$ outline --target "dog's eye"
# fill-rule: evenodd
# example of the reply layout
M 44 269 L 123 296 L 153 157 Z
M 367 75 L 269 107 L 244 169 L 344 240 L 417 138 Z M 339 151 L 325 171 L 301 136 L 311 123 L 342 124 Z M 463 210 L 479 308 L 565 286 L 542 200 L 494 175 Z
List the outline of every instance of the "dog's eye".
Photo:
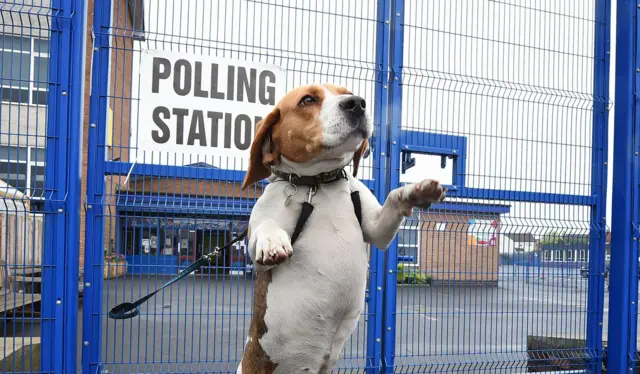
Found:
M 314 104 L 318 103 L 318 98 L 310 95 L 305 95 L 300 101 L 298 105 L 301 106 L 305 106 Z

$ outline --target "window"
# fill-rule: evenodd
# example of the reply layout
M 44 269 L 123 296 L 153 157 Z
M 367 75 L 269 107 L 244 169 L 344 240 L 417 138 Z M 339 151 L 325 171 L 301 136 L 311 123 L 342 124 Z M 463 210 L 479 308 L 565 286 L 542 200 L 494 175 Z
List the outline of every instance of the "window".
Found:
M 574 254 L 574 250 L 566 250 L 565 253 L 565 257 L 566 261 L 570 262 L 574 262 L 575 260 Z
M 46 151 L 42 148 L 8 146 L 0 145 L 0 179 L 35 199 L 40 199 L 44 197 L 45 163 Z
M 49 64 L 49 40 L 11 35 L 0 35 L 0 74 L 1 100 L 5 102 L 15 102 L 36 105 L 46 105 L 49 76 L 48 72 Z
M 560 250 L 555 250 L 554 253 L 554 261 L 556 262 L 560 262 L 564 261 L 563 255 L 564 253 L 564 251 Z
M 586 262 L 587 260 L 587 251 L 583 249 L 578 251 L 578 261 L 581 262 Z
M 420 211 L 416 209 L 412 217 L 407 218 L 398 233 L 398 261 L 405 265 L 416 266 L 420 265 Z
M 552 252 L 549 250 L 544 250 L 543 253 L 543 261 L 548 262 L 552 261 L 552 255 L 551 257 Z

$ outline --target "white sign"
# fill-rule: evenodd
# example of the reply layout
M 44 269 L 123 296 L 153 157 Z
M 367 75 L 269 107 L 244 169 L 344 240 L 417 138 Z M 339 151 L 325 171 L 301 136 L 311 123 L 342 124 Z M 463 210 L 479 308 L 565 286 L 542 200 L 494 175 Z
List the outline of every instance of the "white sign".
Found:
M 150 240 L 148 239 L 142 239 L 142 243 L 143 251 L 146 255 L 147 254 L 150 252 Z
M 132 155 L 130 160 L 145 163 L 182 165 L 199 162 L 206 162 L 217 167 L 230 168 L 234 165 L 247 164 L 250 145 L 255 131 L 255 125 L 271 111 L 277 102 L 285 93 L 285 73 L 280 67 L 241 60 L 231 60 L 199 55 L 145 49 L 142 53 L 140 68 L 140 91 L 139 113 L 133 122 L 131 138 Z

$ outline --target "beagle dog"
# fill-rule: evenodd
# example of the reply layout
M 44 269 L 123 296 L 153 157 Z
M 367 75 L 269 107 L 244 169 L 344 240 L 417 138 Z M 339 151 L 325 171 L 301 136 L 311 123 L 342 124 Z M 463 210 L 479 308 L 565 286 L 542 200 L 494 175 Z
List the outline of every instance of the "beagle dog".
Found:
M 405 185 L 390 192 L 382 206 L 367 187 L 355 177 L 363 154 L 367 149 L 373 126 L 367 114 L 365 100 L 341 86 L 324 84 L 300 86 L 287 93 L 270 113 L 258 124 L 250 150 L 250 161 L 242 189 L 266 178 L 269 182 L 253 208 L 249 221 L 249 255 L 255 268 L 254 308 L 244 353 L 236 373 L 250 374 L 285 373 L 329 373 L 336 365 L 346 341 L 355 329 L 364 307 L 368 267 L 367 243 L 385 250 L 397 233 L 404 217 L 410 216 L 414 207 L 425 208 L 444 199 L 446 191 L 437 180 L 424 180 L 418 183 Z M 305 201 L 314 207 L 294 246 L 291 238 Z M 354 204 L 350 197 L 355 190 L 359 193 L 361 222 L 354 212 Z M 348 175 L 343 169 L 353 160 L 353 175 Z

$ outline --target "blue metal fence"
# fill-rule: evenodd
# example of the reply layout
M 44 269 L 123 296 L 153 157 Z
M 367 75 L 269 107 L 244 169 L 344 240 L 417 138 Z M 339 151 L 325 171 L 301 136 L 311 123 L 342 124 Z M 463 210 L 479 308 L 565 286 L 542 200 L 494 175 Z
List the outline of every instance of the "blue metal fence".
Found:
M 81 175 L 80 171 L 84 85 L 84 36 L 85 4 L 80 1 L 62 0 L 42 1 L 19 0 L 0 3 L 0 84 L 1 88 L 0 121 L 0 261 L 0 289 L 3 344 L 0 350 L 0 371 L 56 373 L 76 372 L 77 314 L 79 279 L 79 219 Z
M 91 280 L 83 321 L 94 328 L 85 331 L 84 370 L 173 372 L 234 371 L 241 356 L 251 311 L 252 273 L 242 247 L 209 269 L 155 298 L 135 321 L 114 321 L 106 319 L 107 306 L 142 295 L 244 226 L 261 186 L 244 194 L 238 191 L 246 159 L 234 154 L 176 152 L 149 148 L 144 133 L 153 119 L 149 110 L 149 55 L 207 64 L 220 56 L 227 61 L 261 63 L 283 68 L 284 90 L 309 82 L 336 82 L 372 99 L 375 132 L 364 178 L 380 200 L 404 182 L 437 177 L 450 187 L 450 200 L 406 220 L 397 239 L 386 253 L 372 248 L 366 311 L 340 362 L 341 370 L 397 372 L 512 371 L 568 369 L 599 371 L 602 365 L 605 292 L 605 214 L 608 99 L 609 2 L 546 3 L 533 6 L 508 2 L 436 2 L 381 0 L 348 2 L 325 1 L 303 6 L 291 1 L 152 2 L 99 2 L 94 15 L 95 47 L 93 57 L 88 183 L 86 278 Z M 536 257 L 535 266 L 501 265 L 500 258 L 522 252 Z M 127 262 L 105 261 L 105 249 Z M 166 119 L 181 113 L 168 109 Z M 165 105 L 161 94 L 154 105 Z M 112 270 L 114 279 L 102 280 Z
M 447 172 L 452 185 L 449 202 L 510 206 L 508 214 L 441 211 L 437 209 L 424 211 L 419 221 L 424 239 L 419 240 L 422 257 L 415 266 L 434 283 L 428 291 L 408 291 L 396 287 L 395 264 L 400 250 L 406 248 L 409 234 L 401 231 L 397 243 L 389 251 L 388 299 L 385 320 L 388 331 L 384 357 L 388 372 L 447 372 L 470 371 L 505 372 L 536 370 L 585 369 L 598 372 L 603 354 L 602 340 L 605 225 L 606 170 L 608 98 L 608 38 L 609 10 L 607 1 L 563 3 L 547 2 L 533 6 L 510 2 L 443 2 L 395 1 L 392 13 L 396 17 L 392 59 L 394 104 L 391 125 L 391 188 L 398 186 L 407 167 L 417 169 L 412 178 L 428 177 L 441 165 Z M 575 266 L 557 267 L 546 261 L 533 275 L 528 267 L 499 266 L 497 255 L 517 253 L 514 236 L 532 235 L 536 250 L 555 238 L 568 242 L 571 237 L 582 236 L 589 245 L 588 258 L 578 258 L 579 250 L 574 244 L 563 248 L 560 262 L 589 264 L 586 282 Z M 495 286 L 464 288 L 463 284 Z
M 360 176 L 382 202 L 393 188 L 425 178 L 439 179 L 449 188 L 448 199 L 406 219 L 390 248 L 384 252 L 371 248 L 365 311 L 339 362 L 339 372 L 483 372 L 500 373 L 571 370 L 616 373 L 637 371 L 638 234 L 639 136 L 635 93 L 638 82 L 638 2 L 617 1 L 616 97 L 611 244 L 606 218 L 610 99 L 611 1 L 601 0 L 521 2 L 517 1 L 325 0 L 302 4 L 292 0 L 247 1 L 235 0 L 95 0 L 24 0 L 1 3 L 0 247 L 4 352 L 0 352 L 2 371 L 67 373 L 196 372 L 235 372 L 243 351 L 252 309 L 253 269 L 242 242 L 211 265 L 152 298 L 134 320 L 107 319 L 109 307 L 147 294 L 202 255 L 244 229 L 264 183 L 240 192 L 252 125 L 268 113 L 254 108 L 303 83 L 328 82 L 344 85 L 368 99 L 375 130 Z M 264 91 L 248 92 L 251 67 L 272 74 L 257 79 Z M 222 109 L 214 102 L 220 94 L 229 102 Z M 229 84 L 216 78 L 232 76 L 238 81 Z
M 277 65 L 283 69 L 281 88 L 289 89 L 306 82 L 319 81 L 340 83 L 367 97 L 387 101 L 387 48 L 376 41 L 389 36 L 389 25 L 379 19 L 389 11 L 386 2 L 352 1 L 336 13 L 337 2 L 321 2 L 302 7 L 293 2 L 199 1 L 182 2 L 162 1 L 148 3 L 105 1 L 94 12 L 95 51 L 93 58 L 91 124 L 89 139 L 88 197 L 85 278 L 92 280 L 91 295 L 85 294 L 84 323 L 93 327 L 85 332 L 84 340 L 90 343 L 83 351 L 85 373 L 103 369 L 112 372 L 235 372 L 243 351 L 252 307 L 253 273 L 243 247 L 232 249 L 215 264 L 154 298 L 135 321 L 112 321 L 105 316 L 108 306 L 143 295 L 187 265 L 245 228 L 251 208 L 263 185 L 242 194 L 239 190 L 247 161 L 244 157 L 225 156 L 208 149 L 198 155 L 145 149 L 144 128 L 151 120 L 146 109 L 145 63 L 148 50 L 161 51 L 155 55 L 203 61 L 201 67 L 220 60 Z M 383 255 L 373 252 L 367 307 L 340 363 L 342 369 L 365 368 L 371 372 L 380 365 L 382 331 L 380 322 Z M 103 274 L 119 267 L 117 263 L 104 263 L 105 248 L 126 259 L 127 276 L 103 280 Z M 383 190 L 384 173 L 368 159 L 360 171 L 373 189 Z M 385 128 L 385 106 L 369 105 L 379 135 Z M 200 89 L 213 90 L 208 77 Z M 226 141 L 220 129 L 220 147 Z M 144 21 L 135 26 L 138 15 Z M 373 148 L 381 149 L 382 139 Z M 140 30 L 143 39 L 133 34 Z M 266 111 L 254 115 L 265 117 Z

